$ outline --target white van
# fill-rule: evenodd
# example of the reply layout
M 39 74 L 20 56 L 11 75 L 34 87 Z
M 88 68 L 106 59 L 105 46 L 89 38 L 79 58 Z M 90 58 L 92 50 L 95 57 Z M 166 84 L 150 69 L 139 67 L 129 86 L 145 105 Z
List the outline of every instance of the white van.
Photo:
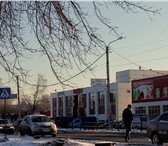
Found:
M 132 128 L 141 129 L 146 129 L 149 121 L 149 119 L 147 115 L 135 115 L 137 114 L 133 115 L 133 119 Z

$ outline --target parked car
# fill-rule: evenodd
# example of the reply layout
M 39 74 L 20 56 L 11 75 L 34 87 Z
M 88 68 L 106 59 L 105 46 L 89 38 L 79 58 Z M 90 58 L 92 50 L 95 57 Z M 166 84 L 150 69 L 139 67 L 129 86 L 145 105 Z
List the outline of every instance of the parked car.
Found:
M 65 117 L 55 117 L 50 119 L 54 121 L 54 122 L 57 126 L 58 127 L 63 128 L 67 128 L 70 122 L 71 122 L 76 118 L 72 116 L 67 116 Z
M 48 135 L 52 135 L 52 137 L 55 137 L 57 134 L 57 128 L 56 124 L 52 122 L 50 118 L 49 119 L 46 115 L 42 115 L 35 114 L 31 115 L 28 115 L 24 117 L 20 125 L 20 135 L 23 136 L 26 134 L 33 136 L 41 135 L 43 136 Z
M 69 125 L 71 127 L 81 127 L 82 125 L 82 120 L 79 118 L 74 119 L 71 123 L 70 121 Z
M 104 129 L 112 128 L 110 129 L 116 128 L 114 129 L 119 129 L 123 128 L 123 122 L 122 121 L 110 120 L 111 121 L 107 121 L 103 123 L 99 123 L 99 124 L 98 128 L 101 129 L 106 128 Z
M 97 128 L 97 118 L 93 116 L 89 116 L 91 117 L 79 117 L 75 119 L 71 122 L 69 123 L 69 127 L 78 128 L 76 127 L 81 128 Z
M 134 113 L 133 118 L 132 128 L 141 129 L 146 129 L 149 122 L 149 119 L 147 115 L 143 115 L 135 114 Z
M 150 140 L 151 138 L 151 142 L 155 145 L 162 145 L 164 143 L 168 143 L 168 112 L 164 113 L 160 115 L 154 119 L 150 121 L 149 122 L 147 129 L 147 135 Z
M 15 130 L 15 129 L 12 123 L 11 124 L 8 120 L 4 119 L 0 119 L 0 133 L 5 133 L 6 132 L 8 134 L 14 134 Z

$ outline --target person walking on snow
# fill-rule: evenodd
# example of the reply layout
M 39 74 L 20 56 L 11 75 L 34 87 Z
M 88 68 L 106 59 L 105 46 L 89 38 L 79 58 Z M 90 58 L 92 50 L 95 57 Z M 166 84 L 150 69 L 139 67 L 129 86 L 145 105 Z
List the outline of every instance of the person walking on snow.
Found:
M 123 112 L 122 116 L 123 120 L 126 130 L 126 132 L 125 137 L 124 137 L 126 142 L 130 141 L 130 137 L 132 125 L 133 118 L 132 111 L 131 112 L 132 105 L 130 104 L 128 104 L 127 108 L 124 109 Z

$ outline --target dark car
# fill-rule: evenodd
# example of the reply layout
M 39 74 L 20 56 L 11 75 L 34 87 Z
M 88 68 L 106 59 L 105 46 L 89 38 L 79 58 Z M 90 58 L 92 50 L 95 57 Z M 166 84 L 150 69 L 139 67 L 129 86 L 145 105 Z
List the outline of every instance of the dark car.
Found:
M 71 127 L 76 128 L 94 128 L 92 129 L 97 128 L 98 124 L 97 126 L 98 122 L 97 124 L 97 118 L 93 116 L 89 116 L 91 117 L 79 117 L 75 119 L 71 122 L 69 123 L 69 127 L 73 128 Z
M 103 128 L 108 129 L 109 128 L 113 129 L 113 128 L 117 129 L 121 129 L 123 126 L 123 122 L 122 121 L 110 120 L 111 121 L 107 121 L 103 123 L 99 123 L 99 124 L 98 128 L 103 129 Z
M 57 128 L 56 124 L 51 121 L 51 119 L 44 115 L 41 115 L 35 114 L 33 115 L 28 115 L 24 117 L 20 125 L 20 135 L 23 136 L 26 134 L 33 136 L 37 136 L 52 135 L 52 137 L 55 137 L 57 134 Z
M 14 134 L 15 130 L 15 129 L 12 123 L 11 124 L 8 120 L 2 119 L 0 119 L 0 133 L 3 133 Z
M 154 119 L 150 121 L 149 122 L 147 129 L 147 135 L 150 140 L 151 138 L 152 143 L 156 145 L 162 145 L 164 143 L 168 143 L 168 112 L 164 113 L 160 115 Z
M 50 119 L 53 120 L 57 126 L 58 127 L 63 128 L 67 128 L 70 122 L 72 122 L 75 118 L 76 117 L 68 116 L 70 117 L 66 116 L 68 117 L 55 117 Z

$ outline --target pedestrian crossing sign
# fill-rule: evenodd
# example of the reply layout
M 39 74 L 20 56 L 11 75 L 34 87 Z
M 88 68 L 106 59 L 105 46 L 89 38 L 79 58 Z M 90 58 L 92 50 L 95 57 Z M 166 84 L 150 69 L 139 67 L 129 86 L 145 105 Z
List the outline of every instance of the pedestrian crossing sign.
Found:
M 11 88 L 0 88 L 0 99 L 10 99 L 11 97 Z

